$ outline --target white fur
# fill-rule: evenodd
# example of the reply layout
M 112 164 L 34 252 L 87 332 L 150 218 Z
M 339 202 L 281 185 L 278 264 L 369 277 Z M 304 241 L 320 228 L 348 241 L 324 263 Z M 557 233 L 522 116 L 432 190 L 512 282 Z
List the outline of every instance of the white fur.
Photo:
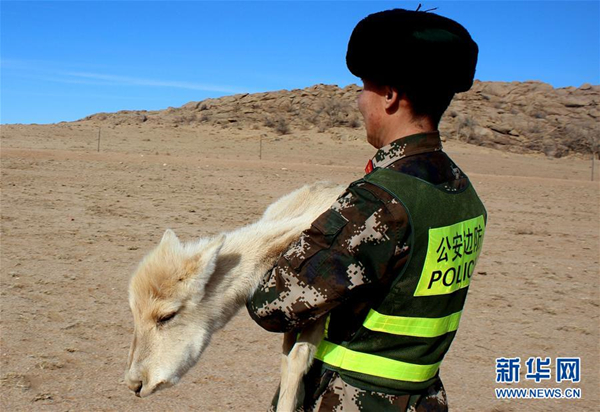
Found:
M 254 291 L 262 278 L 280 256 L 318 216 L 330 207 L 345 188 L 331 183 L 319 182 L 299 189 L 283 197 L 268 207 L 259 221 L 211 239 L 204 238 L 188 243 L 182 243 L 171 229 L 166 231 L 159 245 L 142 260 L 131 280 L 129 293 L 135 328 L 125 379 L 130 389 L 140 396 L 147 396 L 159 389 L 174 385 L 198 360 L 209 343 L 213 333 L 224 326 L 244 304 Z M 281 387 L 278 411 L 293 411 L 301 379 L 310 366 L 317 346 L 322 338 L 324 319 L 301 332 L 297 343 L 293 333 L 285 334 Z M 175 313 L 170 320 L 160 321 Z

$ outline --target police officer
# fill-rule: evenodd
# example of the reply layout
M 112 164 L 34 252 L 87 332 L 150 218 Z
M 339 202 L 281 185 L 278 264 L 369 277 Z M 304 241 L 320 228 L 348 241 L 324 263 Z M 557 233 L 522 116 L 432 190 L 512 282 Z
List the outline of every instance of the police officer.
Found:
M 437 124 L 456 93 L 466 91 L 472 86 L 478 50 L 466 29 L 456 22 L 432 13 L 395 9 L 370 15 L 358 23 L 351 36 L 346 57 L 349 70 L 363 81 L 364 87 L 357 102 L 364 119 L 368 142 L 378 150 L 367 166 L 366 176 L 350 185 L 329 210 L 322 214 L 266 275 L 247 305 L 252 318 L 268 331 L 285 332 L 301 328 L 323 316 L 327 317 L 326 336 L 317 351 L 315 362 L 304 379 L 304 392 L 297 410 L 314 411 L 447 411 L 446 394 L 438 373 L 440 364 L 456 333 L 476 260 L 480 252 L 487 215 L 468 178 L 442 150 Z

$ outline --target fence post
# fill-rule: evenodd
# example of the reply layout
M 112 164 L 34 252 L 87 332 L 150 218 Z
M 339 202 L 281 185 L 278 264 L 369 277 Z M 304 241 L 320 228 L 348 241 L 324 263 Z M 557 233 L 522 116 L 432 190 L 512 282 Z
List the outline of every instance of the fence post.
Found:
M 592 152 L 592 158 L 591 177 L 591 181 L 594 181 L 594 166 L 596 153 L 594 152 Z
M 98 153 L 100 151 L 100 147 L 101 133 L 101 129 L 99 126 L 98 131 L 98 144 L 97 149 Z

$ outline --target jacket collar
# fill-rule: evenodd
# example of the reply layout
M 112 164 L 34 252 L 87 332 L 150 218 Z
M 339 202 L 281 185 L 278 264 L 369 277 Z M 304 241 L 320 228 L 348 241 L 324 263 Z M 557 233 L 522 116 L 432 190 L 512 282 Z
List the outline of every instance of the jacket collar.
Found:
M 396 140 L 389 144 L 379 149 L 371 161 L 373 168 L 384 168 L 397 161 L 406 157 L 422 153 L 438 151 L 442 150 L 442 146 L 439 131 L 422 133 L 406 136 Z

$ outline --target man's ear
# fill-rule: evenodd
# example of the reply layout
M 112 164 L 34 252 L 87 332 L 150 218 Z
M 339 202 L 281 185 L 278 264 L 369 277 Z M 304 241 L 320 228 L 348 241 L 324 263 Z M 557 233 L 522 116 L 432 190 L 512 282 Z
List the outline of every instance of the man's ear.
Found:
M 397 110 L 402 94 L 400 94 L 397 88 L 390 86 L 384 86 L 385 107 L 386 111 L 393 111 Z

